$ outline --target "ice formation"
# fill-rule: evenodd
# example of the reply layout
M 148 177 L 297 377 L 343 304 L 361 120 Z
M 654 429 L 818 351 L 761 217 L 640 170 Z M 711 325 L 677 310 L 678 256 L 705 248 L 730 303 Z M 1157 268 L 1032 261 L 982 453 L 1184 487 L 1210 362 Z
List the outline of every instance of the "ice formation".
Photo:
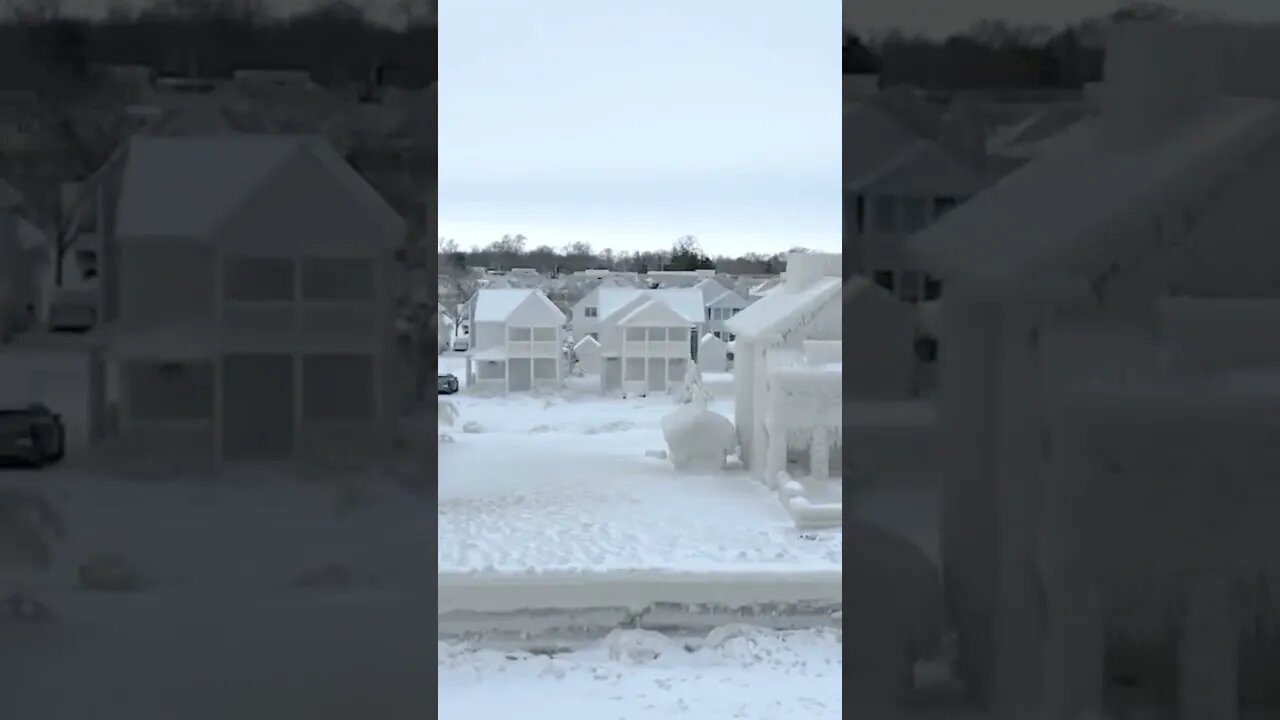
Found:
M 738 450 L 737 435 L 733 423 L 727 418 L 707 409 L 703 402 L 693 402 L 682 406 L 663 418 L 661 426 L 673 466 L 678 470 L 700 472 L 719 472 L 724 468 L 728 457 Z

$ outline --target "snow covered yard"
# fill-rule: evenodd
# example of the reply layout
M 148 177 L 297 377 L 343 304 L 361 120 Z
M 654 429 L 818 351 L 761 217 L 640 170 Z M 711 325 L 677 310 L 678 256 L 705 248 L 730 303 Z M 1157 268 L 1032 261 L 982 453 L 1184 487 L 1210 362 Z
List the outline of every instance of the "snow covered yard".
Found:
M 527 720 L 570 720 L 608 718 L 635 720 L 684 717 L 712 720 L 743 718 L 779 720 L 832 720 L 841 717 L 841 639 L 838 630 L 779 632 L 731 626 L 714 630 L 703 647 L 689 649 L 659 634 L 646 631 L 618 631 L 596 647 L 553 657 L 472 649 L 439 643 L 439 713 L 441 718 L 518 716 Z
M 775 495 L 738 470 L 716 475 L 682 475 L 674 473 L 668 460 L 646 453 L 666 449 L 659 422 L 677 406 L 667 394 L 628 400 L 603 397 L 580 380 L 560 395 L 513 394 L 505 397 L 479 397 L 461 393 L 450 398 L 459 411 L 452 442 L 439 445 L 439 568 L 441 573 L 657 570 L 700 572 L 769 571 L 840 571 L 841 537 L 839 531 L 799 532 Z M 716 398 L 711 409 L 732 419 L 731 376 L 719 373 L 704 378 Z M 447 355 L 441 358 L 442 372 L 459 359 Z

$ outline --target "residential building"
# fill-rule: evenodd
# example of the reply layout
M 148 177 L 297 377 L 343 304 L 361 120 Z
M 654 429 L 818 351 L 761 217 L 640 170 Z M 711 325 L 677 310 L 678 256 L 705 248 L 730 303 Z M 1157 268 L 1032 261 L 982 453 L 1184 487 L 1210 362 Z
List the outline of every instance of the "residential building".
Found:
M 1279 562 L 1270 540 L 1278 507 L 1267 490 L 1272 478 L 1248 471 L 1273 465 L 1275 397 L 1260 378 L 1280 365 L 1274 334 L 1263 330 L 1280 294 L 1279 220 L 1274 193 L 1280 181 L 1280 81 L 1275 72 L 1280 35 L 1276 28 L 1123 23 L 1107 48 L 1100 115 L 1070 130 L 1059 152 L 1043 154 L 912 239 L 911 250 L 926 270 L 950 283 L 942 308 L 939 389 L 943 478 L 941 525 L 947 596 L 958 632 L 961 675 L 979 700 L 1020 717 L 1043 711 L 1064 719 L 1102 711 L 1107 663 L 1123 638 L 1155 629 L 1170 640 L 1125 669 L 1140 684 L 1167 682 L 1168 717 L 1237 717 L 1245 697 L 1264 715 L 1277 710 L 1270 684 L 1271 634 L 1241 633 L 1239 628 L 1272 621 L 1273 611 L 1255 613 L 1232 599 L 1266 595 L 1259 581 Z M 1193 323 L 1195 307 L 1219 308 Z
M 694 298 L 689 308 L 698 310 L 691 320 L 690 312 L 682 313 L 670 303 L 672 291 L 634 294 L 630 300 L 608 314 L 599 323 L 602 393 L 629 396 L 666 392 L 682 384 L 693 356 L 697 333 L 697 320 L 701 320 L 700 293 L 688 288 L 686 295 Z
M 795 352 L 803 350 L 805 341 L 841 341 L 842 293 L 841 258 L 839 254 L 811 253 L 789 254 L 782 284 L 775 291 L 757 301 L 726 322 L 727 329 L 736 336 L 734 344 L 735 419 L 741 450 L 740 456 L 755 478 L 773 486 L 786 456 L 787 438 L 776 425 L 771 431 L 767 420 L 776 401 L 771 399 L 770 373 L 788 361 Z M 832 379 L 827 376 L 822 386 L 830 391 Z M 838 377 L 833 384 L 836 397 L 840 395 Z
M 707 303 L 706 310 L 707 317 L 706 332 L 726 342 L 733 341 L 736 337 L 726 326 L 727 321 L 738 314 L 751 304 L 751 301 L 732 290 L 726 290 Z
M 539 290 L 519 288 L 483 288 L 476 292 L 471 317 L 471 345 L 467 357 L 466 372 L 469 386 L 502 392 L 522 392 L 537 388 L 560 387 L 567 370 L 564 348 L 564 313 Z
M 579 338 L 591 336 L 601 341 L 601 324 L 604 319 L 616 313 L 619 309 L 641 297 L 648 297 L 662 301 L 683 317 L 688 325 L 697 328 L 700 336 L 706 325 L 705 309 L 702 292 L 691 287 L 686 288 L 652 289 L 627 286 L 610 285 L 602 282 L 575 303 L 571 310 L 571 326 L 573 337 Z
M 104 229 L 100 307 L 107 344 L 108 397 L 117 418 L 115 443 L 135 452 L 203 458 L 218 462 L 374 452 L 388 449 L 395 432 L 408 371 L 398 363 L 394 300 L 389 291 L 404 224 L 373 189 L 321 139 L 297 136 L 232 135 L 182 138 L 133 137 L 116 163 L 100 176 L 84 211 L 97 215 L 96 227 Z

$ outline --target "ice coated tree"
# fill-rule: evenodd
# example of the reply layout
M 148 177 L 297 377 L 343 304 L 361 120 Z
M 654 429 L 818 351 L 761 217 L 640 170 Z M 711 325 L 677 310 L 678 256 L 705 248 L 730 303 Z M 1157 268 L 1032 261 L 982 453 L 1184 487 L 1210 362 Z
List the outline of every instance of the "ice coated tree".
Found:
M 681 404 L 696 404 L 705 409 L 712 399 L 711 395 L 704 385 L 700 370 L 696 362 L 689 361 L 686 372 L 678 399 Z

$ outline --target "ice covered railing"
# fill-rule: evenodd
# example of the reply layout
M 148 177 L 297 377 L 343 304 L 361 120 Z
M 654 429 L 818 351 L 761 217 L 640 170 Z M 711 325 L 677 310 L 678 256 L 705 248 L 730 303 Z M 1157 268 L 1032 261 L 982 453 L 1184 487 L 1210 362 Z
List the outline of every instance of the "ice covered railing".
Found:
M 1240 678 L 1254 671 L 1240 667 L 1241 644 L 1273 631 L 1280 616 L 1280 481 L 1280 372 L 1155 373 L 1147 379 L 1079 386 L 1061 400 L 1044 445 L 1048 468 L 1044 478 L 1040 545 L 1048 604 L 1049 633 L 1044 677 L 1050 696 L 1079 696 L 1082 686 L 1098 693 L 1108 635 L 1158 648 L 1165 638 L 1178 637 L 1178 696 L 1185 717 L 1236 717 Z

